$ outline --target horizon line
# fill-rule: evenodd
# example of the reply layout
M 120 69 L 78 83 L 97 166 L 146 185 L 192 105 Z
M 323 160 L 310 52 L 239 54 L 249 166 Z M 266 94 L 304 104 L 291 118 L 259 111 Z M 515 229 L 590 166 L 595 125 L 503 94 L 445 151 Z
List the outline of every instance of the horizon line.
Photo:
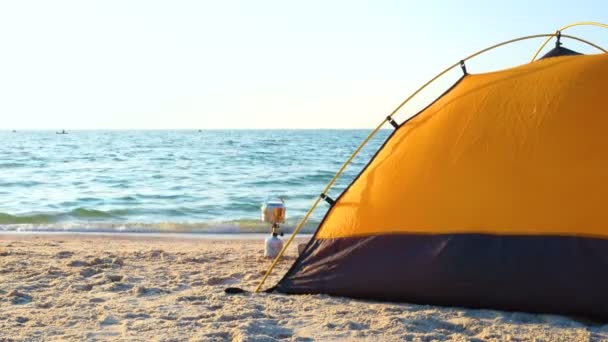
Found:
M 43 131 L 55 132 L 64 131 L 69 133 L 71 131 L 215 131 L 238 130 L 312 130 L 374 130 L 373 126 L 368 128 L 76 128 L 72 129 L 34 128 L 0 128 L 0 132 L 38 131 L 45 132 Z M 384 127 L 380 130 L 389 130 L 393 127 Z

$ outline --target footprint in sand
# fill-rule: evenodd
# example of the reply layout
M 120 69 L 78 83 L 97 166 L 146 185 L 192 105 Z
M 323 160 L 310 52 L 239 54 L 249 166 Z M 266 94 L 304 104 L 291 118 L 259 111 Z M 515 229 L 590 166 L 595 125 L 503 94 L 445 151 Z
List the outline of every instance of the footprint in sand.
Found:
M 69 262 L 68 262 L 67 266 L 74 267 L 79 267 L 90 266 L 90 264 L 88 262 L 80 260 L 73 260 Z
M 202 301 L 207 300 L 207 296 L 193 295 L 191 296 L 181 296 L 177 298 L 177 301 L 180 302 L 184 302 Z
M 208 261 L 208 259 L 204 257 L 180 257 L 177 259 L 178 263 L 207 263 Z
M 149 258 L 153 258 L 151 259 L 157 258 L 161 258 L 162 256 L 165 252 L 162 250 L 150 250 L 148 253 Z
M 46 270 L 46 274 L 52 276 L 56 277 L 61 276 L 65 276 L 66 274 L 62 269 L 52 266 L 51 266 Z
M 86 268 L 82 270 L 81 269 L 80 275 L 83 277 L 88 278 L 92 276 L 97 274 L 102 273 L 102 270 L 94 268 Z
M 19 317 L 16 317 L 15 321 L 20 324 L 23 324 L 29 321 L 29 318 L 21 316 L 17 316 Z
M 80 292 L 81 291 L 88 291 L 92 290 L 92 285 L 90 284 L 72 284 L 70 287 L 71 290 Z
M 33 298 L 29 295 L 24 293 L 22 293 L 16 290 L 13 290 L 7 294 L 7 297 L 11 298 L 11 303 L 15 305 L 25 304 L 30 302 Z
M 113 282 L 109 284 L 102 287 L 105 291 L 116 292 L 121 292 L 130 290 L 134 287 L 132 286 L 134 285 L 125 283 L 119 282 Z
M 74 253 L 70 251 L 59 251 L 55 256 L 55 258 L 63 259 L 64 258 L 68 258 L 72 256 L 73 256 Z
M 122 275 L 114 274 L 106 274 L 106 277 L 109 281 L 114 282 L 118 282 L 122 280 L 123 278 L 123 276 Z
M 51 302 L 41 302 L 43 303 L 39 303 L 35 306 L 38 308 L 44 309 L 48 309 L 54 306 L 53 305 Z
M 98 322 L 100 326 L 102 326 L 118 324 L 120 321 L 116 318 L 112 316 L 103 316 Z
M 219 285 L 231 285 L 236 284 L 240 282 L 240 277 L 210 277 L 207 281 L 207 285 L 212 285 L 210 286 Z
M 142 286 L 138 286 L 133 288 L 132 292 L 138 296 L 146 296 L 157 295 L 167 293 L 170 291 L 164 289 L 151 287 L 153 288 L 149 288 Z
M 211 311 L 215 311 L 223 308 L 223 305 L 219 304 L 215 304 L 217 305 L 211 305 L 207 307 L 207 310 Z
M 243 280 L 248 281 L 252 280 L 256 279 L 255 280 L 259 279 L 262 275 L 263 274 L 257 274 L 253 273 L 255 274 L 247 274 L 243 279 Z

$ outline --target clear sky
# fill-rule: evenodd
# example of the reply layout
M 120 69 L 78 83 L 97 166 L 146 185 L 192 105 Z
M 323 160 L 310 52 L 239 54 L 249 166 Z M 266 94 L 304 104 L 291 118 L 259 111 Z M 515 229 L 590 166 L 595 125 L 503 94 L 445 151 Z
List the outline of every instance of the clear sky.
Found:
M 109 1 L 35 1 L 0 1 L 0 129 L 139 129 L 276 128 L 372 128 L 410 93 L 444 68 L 469 54 L 494 43 L 524 35 L 553 32 L 559 27 L 575 21 L 608 22 L 608 1 L 569 0 L 453 1 L 329 1 L 229 1 Z M 469 71 L 475 73 L 526 63 L 543 40 L 534 40 L 498 50 L 469 64 Z M 608 30 L 599 28 L 574 28 L 568 31 L 608 48 Z M 420 105 L 435 96 L 440 89 L 431 89 L 420 98 Z M 594 50 L 566 41 L 567 46 L 587 53 Z M 443 82 L 444 87 L 457 76 Z

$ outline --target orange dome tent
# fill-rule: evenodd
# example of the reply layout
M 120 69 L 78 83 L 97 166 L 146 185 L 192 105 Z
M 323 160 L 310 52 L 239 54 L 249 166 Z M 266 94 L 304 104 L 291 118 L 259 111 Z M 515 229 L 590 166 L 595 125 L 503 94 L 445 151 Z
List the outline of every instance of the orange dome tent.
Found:
M 514 68 L 483 74 L 467 74 L 464 63 L 476 54 L 452 66 L 431 81 L 460 64 L 465 75 L 430 105 L 403 123 L 397 124 L 393 117 L 403 104 L 384 121 L 393 124 L 395 130 L 365 168 L 339 197 L 332 201 L 326 194 L 334 179 L 312 207 L 325 198 L 332 205 L 313 237 L 289 271 L 272 290 L 292 294 L 321 293 L 358 298 L 523 311 L 577 314 L 608 318 L 608 106 L 608 54 L 582 55 L 560 46 L 559 37 L 577 38 L 559 33 L 553 35 L 540 35 L 521 38 L 509 42 L 536 37 L 558 37 L 556 48 L 539 60 Z M 311 209 L 292 236 L 289 243 L 311 213 Z

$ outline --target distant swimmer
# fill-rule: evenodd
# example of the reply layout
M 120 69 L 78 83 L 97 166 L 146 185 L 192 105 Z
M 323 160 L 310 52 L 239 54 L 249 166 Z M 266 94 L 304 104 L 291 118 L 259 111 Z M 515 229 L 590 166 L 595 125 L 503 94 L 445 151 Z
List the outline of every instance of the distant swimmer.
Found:
M 56 134 L 69 134 L 64 130 L 60 131 L 62 132 L 56 132 Z

